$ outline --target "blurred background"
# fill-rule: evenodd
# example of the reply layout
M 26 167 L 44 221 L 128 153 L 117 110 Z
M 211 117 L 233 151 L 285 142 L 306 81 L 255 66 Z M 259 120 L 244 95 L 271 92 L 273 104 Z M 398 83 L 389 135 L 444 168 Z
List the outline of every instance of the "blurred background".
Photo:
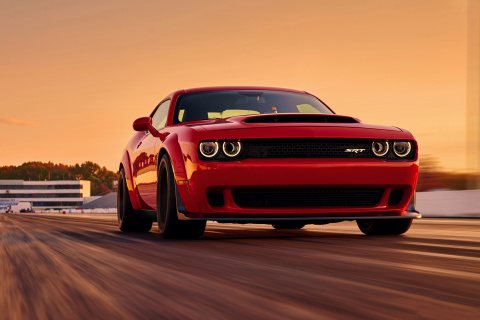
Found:
M 338 113 L 359 118 L 364 122 L 402 127 L 412 132 L 419 142 L 423 180 L 419 182 L 419 190 L 480 188 L 474 173 L 479 172 L 479 63 L 479 0 L 397 0 L 284 1 L 280 0 L 232 1 L 209 0 L 201 1 L 95 1 L 20 0 L 0 2 L 0 37 L 2 44 L 0 55 L 0 147 L 2 151 L 0 166 L 19 165 L 28 161 L 54 162 L 69 165 L 91 161 L 116 172 L 122 150 L 133 131 L 131 125 L 134 119 L 147 115 L 166 94 L 181 88 L 221 85 L 255 85 L 284 87 L 305 90 L 317 96 Z
M 170 0 L 0 0 L 0 320 L 33 319 L 357 319 L 478 319 L 480 276 L 480 28 L 480 0 Z M 367 123 L 396 126 L 410 130 L 419 142 L 420 169 L 415 206 L 425 219 L 416 220 L 408 234 L 400 237 L 363 236 L 352 221 L 325 226 L 307 226 L 301 230 L 275 230 L 269 225 L 240 225 L 209 223 L 203 239 L 174 241 L 161 238 L 155 226 L 149 234 L 122 233 L 118 230 L 116 185 L 121 152 L 133 133 L 132 123 L 137 117 L 147 116 L 166 95 L 181 88 L 219 85 L 250 85 L 283 87 L 305 90 L 319 97 L 338 114 L 356 117 Z

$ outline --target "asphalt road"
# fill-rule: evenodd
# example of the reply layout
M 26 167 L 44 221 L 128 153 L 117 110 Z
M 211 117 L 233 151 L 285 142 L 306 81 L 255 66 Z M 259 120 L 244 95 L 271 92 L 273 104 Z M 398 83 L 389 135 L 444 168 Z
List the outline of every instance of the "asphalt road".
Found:
M 480 219 L 417 219 L 408 233 L 402 236 L 363 236 L 352 221 L 320 226 L 307 226 L 303 230 L 279 231 L 265 225 L 241 225 L 209 223 L 204 237 L 198 240 L 165 240 L 158 233 L 155 226 L 149 234 L 128 234 L 119 232 L 113 215 L 92 216 L 0 214 L 0 319 L 267 319 L 480 319 Z

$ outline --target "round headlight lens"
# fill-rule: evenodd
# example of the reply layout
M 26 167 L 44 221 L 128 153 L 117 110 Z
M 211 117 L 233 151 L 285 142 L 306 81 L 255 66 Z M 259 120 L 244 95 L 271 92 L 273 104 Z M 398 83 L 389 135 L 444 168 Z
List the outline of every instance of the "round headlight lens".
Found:
M 223 151 L 227 157 L 235 157 L 239 155 L 242 149 L 242 145 L 241 142 L 237 141 L 227 141 L 223 143 Z
M 389 149 L 389 145 L 388 141 L 374 141 L 372 144 L 372 150 L 375 155 L 379 157 L 383 157 L 384 156 L 388 153 Z
M 202 155 L 203 156 L 207 158 L 212 158 L 216 156 L 219 150 L 219 146 L 218 142 L 212 141 L 207 141 L 205 142 L 201 142 L 199 145 L 199 150 Z
M 409 155 L 411 151 L 411 143 L 406 141 L 396 141 L 395 143 L 394 141 L 393 147 L 394 153 L 399 157 L 405 157 Z

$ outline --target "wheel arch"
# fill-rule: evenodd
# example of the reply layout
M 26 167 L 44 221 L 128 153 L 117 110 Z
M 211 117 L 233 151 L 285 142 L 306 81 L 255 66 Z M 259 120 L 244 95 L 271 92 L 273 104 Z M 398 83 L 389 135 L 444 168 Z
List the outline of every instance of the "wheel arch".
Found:
M 178 179 L 186 179 L 186 175 L 185 164 L 183 158 L 183 154 L 178 140 L 178 136 L 176 133 L 169 135 L 167 139 L 163 143 L 158 152 L 157 171 L 160 164 L 161 158 L 166 154 L 169 158 L 171 163 L 175 178 Z
M 183 153 L 179 142 L 177 134 L 173 134 L 166 139 L 158 151 L 157 174 L 158 172 L 161 160 L 164 155 L 168 155 L 173 170 L 177 195 L 180 199 L 179 200 L 186 209 L 190 212 L 198 212 L 199 209 L 197 205 L 195 200 L 192 195 L 188 184 L 178 185 L 177 182 L 179 180 L 187 180 L 186 165 L 184 159 Z

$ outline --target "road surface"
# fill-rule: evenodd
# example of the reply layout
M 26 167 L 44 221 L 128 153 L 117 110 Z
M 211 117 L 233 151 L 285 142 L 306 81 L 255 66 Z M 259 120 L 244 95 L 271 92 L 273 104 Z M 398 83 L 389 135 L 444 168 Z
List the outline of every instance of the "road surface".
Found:
M 352 221 L 320 226 L 307 226 L 303 230 L 279 231 L 265 225 L 241 225 L 209 223 L 204 237 L 198 240 L 165 240 L 158 234 L 156 226 L 147 234 L 129 234 L 118 231 L 114 215 L 58 215 L 0 214 L 0 319 L 284 319 L 480 319 L 480 219 L 417 219 L 408 233 L 402 236 L 363 236 Z

